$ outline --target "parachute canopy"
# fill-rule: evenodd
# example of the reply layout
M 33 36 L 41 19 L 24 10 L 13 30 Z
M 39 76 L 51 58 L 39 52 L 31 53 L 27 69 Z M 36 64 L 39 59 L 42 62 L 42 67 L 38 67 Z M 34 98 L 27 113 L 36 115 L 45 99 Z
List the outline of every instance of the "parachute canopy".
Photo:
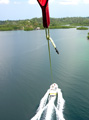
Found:
M 50 23 L 49 11 L 48 0 L 37 0 L 40 6 L 41 6 L 43 19 L 43 24 L 44 28 L 48 28 L 48 27 Z

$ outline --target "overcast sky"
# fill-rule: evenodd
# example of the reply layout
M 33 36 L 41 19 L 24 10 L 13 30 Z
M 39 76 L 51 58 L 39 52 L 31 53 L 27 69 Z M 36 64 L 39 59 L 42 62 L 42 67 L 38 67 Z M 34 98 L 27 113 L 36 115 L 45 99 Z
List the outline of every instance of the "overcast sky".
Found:
M 36 17 L 42 17 L 42 15 L 40 7 L 38 3 L 37 4 L 37 0 L 0 0 L 0 20 L 15 20 L 30 19 Z M 50 17 L 60 18 L 65 17 L 89 17 L 89 0 L 49 0 L 49 5 Z

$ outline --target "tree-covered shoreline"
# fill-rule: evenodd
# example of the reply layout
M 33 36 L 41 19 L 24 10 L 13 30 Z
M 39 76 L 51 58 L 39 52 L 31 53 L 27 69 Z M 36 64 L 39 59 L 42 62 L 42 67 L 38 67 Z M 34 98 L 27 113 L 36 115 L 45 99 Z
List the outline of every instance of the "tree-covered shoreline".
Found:
M 0 21 L 0 31 L 4 31 L 19 30 L 24 30 L 26 31 L 33 30 L 37 29 L 38 26 L 40 29 L 43 29 L 42 18 L 32 18 L 34 19 L 19 20 L 12 20 Z M 52 29 L 63 29 L 72 28 L 78 26 L 89 26 L 89 17 L 68 17 L 64 18 L 50 18 L 50 24 L 49 28 Z

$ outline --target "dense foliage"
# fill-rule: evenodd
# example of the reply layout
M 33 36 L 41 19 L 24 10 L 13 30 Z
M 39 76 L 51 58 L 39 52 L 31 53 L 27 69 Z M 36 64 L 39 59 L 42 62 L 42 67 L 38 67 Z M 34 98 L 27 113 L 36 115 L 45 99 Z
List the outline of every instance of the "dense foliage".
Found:
M 89 36 L 87 36 L 87 37 L 89 41 Z
M 88 30 L 88 28 L 86 27 L 78 27 L 77 30 Z
M 88 34 L 87 38 L 89 41 L 89 31 Z
M 37 28 L 38 27 L 40 27 L 40 29 L 43 29 L 42 20 L 42 18 L 32 18 L 34 19 L 20 20 L 15 20 L 17 21 L 13 20 L 0 21 L 0 30 L 2 31 L 6 30 L 4 31 L 9 30 L 33 30 Z M 63 28 L 61 29 L 65 28 L 63 29 L 68 28 L 79 26 L 89 26 L 89 18 L 87 17 L 67 17 L 65 18 L 50 18 L 50 28 L 54 29 L 55 28 L 59 28 L 57 29 Z

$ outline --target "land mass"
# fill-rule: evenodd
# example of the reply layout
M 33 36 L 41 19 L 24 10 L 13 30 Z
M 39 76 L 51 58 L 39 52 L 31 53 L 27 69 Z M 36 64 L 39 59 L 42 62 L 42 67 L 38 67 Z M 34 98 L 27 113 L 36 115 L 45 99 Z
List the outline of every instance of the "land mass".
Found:
M 10 20 L 0 21 L 0 31 L 4 31 L 19 30 L 23 30 L 27 31 L 37 29 L 43 29 L 42 18 L 32 18 L 34 19 L 19 20 Z M 81 28 L 82 30 L 83 28 L 85 29 L 83 26 L 88 26 L 89 26 L 89 17 L 67 17 L 65 18 L 50 18 L 50 24 L 49 28 L 52 29 L 59 29 L 63 28 L 61 29 L 72 28 L 78 26 L 82 26 Z

